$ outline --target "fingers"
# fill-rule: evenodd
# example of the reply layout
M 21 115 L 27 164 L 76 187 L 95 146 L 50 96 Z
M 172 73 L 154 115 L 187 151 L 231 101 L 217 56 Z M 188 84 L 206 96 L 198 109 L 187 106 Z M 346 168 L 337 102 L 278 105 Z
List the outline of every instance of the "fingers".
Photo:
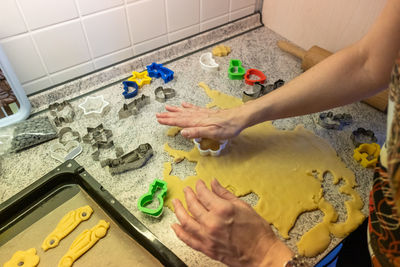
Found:
M 213 192 L 220 197 L 224 199 L 229 200 L 237 199 L 237 197 L 225 188 L 222 186 L 220 184 L 217 180 L 217 179 L 214 178 L 211 182 L 211 187 Z
M 201 224 L 205 224 L 207 222 L 207 218 L 208 210 L 201 204 L 193 191 L 190 187 L 186 187 L 184 190 L 185 197 L 188 209 L 189 209 L 195 220 Z
M 201 203 L 206 209 L 211 210 L 216 207 L 218 207 L 222 205 L 221 198 L 214 193 L 210 191 L 202 180 L 198 180 L 196 184 L 196 188 L 198 197 L 198 199 Z
M 181 131 L 181 134 L 183 137 L 192 139 L 195 138 L 208 138 L 217 140 L 220 139 L 224 139 L 220 137 L 217 133 L 217 127 L 213 125 L 210 126 L 190 127 L 186 128 Z
M 200 239 L 201 233 L 201 226 L 187 213 L 182 204 L 178 199 L 174 199 L 172 202 L 174 206 L 174 208 L 175 214 L 177 218 L 181 225 L 180 227 L 186 232 L 195 236 L 199 239 Z
M 182 227 L 177 224 L 174 224 L 171 226 L 178 238 L 180 239 L 190 247 L 196 250 L 200 250 L 201 251 L 202 246 L 202 242 L 197 239 L 185 231 Z

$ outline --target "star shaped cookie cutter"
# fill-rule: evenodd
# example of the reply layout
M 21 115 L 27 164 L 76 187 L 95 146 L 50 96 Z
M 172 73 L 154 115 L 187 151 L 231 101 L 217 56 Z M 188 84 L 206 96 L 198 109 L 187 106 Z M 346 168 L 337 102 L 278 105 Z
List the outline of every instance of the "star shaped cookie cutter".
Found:
M 106 107 L 109 106 L 109 102 L 105 101 L 103 95 L 99 95 L 101 96 L 87 96 L 83 103 L 82 103 L 78 106 L 83 110 L 84 114 L 84 115 L 95 114 L 102 114 L 105 110 Z
M 206 138 L 194 138 L 193 141 L 201 156 L 206 156 L 210 155 L 215 157 L 220 155 L 221 151 L 225 148 L 228 142 L 228 140 L 214 140 Z
M 140 72 L 133 71 L 132 73 L 132 77 L 129 78 L 128 81 L 131 81 L 136 83 L 139 88 L 143 88 L 141 87 L 146 84 L 150 84 L 152 80 L 152 78 L 148 76 L 148 71 L 144 71 L 139 73 Z
M 163 211 L 164 201 L 164 199 L 167 193 L 167 184 L 165 181 L 156 179 L 150 186 L 148 192 L 140 197 L 138 201 L 138 209 L 145 214 L 157 217 L 161 215 Z M 158 191 L 157 199 L 159 204 L 156 208 L 152 209 L 153 208 L 147 208 L 146 206 L 153 202 L 153 198 L 155 194 Z
M 219 67 L 219 64 L 217 64 L 213 57 L 211 52 L 206 52 L 208 53 L 203 53 L 200 57 L 199 61 L 202 68 L 203 69 L 207 71 L 217 71 Z
M 354 150 L 353 158 L 357 161 L 359 161 L 362 166 L 366 168 L 373 167 L 375 166 L 378 160 L 378 158 L 380 154 L 380 148 L 379 144 L 375 143 L 371 143 L 373 144 L 361 144 L 355 149 Z

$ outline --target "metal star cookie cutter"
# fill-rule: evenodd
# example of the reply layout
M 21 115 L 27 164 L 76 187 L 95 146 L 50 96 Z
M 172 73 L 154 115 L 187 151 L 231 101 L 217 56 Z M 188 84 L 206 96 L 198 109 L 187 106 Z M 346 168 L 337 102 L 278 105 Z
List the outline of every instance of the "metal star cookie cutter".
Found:
M 211 52 L 206 52 L 208 53 L 203 53 L 200 57 L 199 61 L 202 68 L 203 69 L 207 71 L 217 71 L 219 67 L 219 64 L 217 64 L 213 57 Z
M 377 142 L 377 138 L 375 136 L 374 132 L 371 130 L 367 130 L 361 127 L 354 131 L 353 131 L 350 137 L 350 138 L 355 146 L 355 147 L 359 147 L 361 144 L 366 143 L 375 143 Z
M 134 100 L 130 103 L 122 105 L 124 106 L 118 111 L 119 119 L 123 119 L 127 118 L 132 115 L 137 115 L 142 107 L 150 103 L 150 97 L 145 95 L 142 95 L 141 97 Z
M 50 114 L 54 117 L 55 117 L 53 121 L 57 127 L 61 126 L 64 123 L 72 123 L 75 117 L 75 112 L 71 104 L 67 101 L 64 101 L 60 103 L 57 102 L 53 104 L 49 105 L 48 110 L 49 108 Z M 65 109 L 69 109 L 66 112 Z
M 118 174 L 130 170 L 137 169 L 143 167 L 152 156 L 153 154 L 153 150 L 150 144 L 146 143 L 140 145 L 134 150 L 126 154 L 121 156 L 114 159 L 108 159 L 101 161 L 101 166 L 104 167 L 109 166 L 109 171 L 111 175 Z
M 50 147 L 50 153 L 51 157 L 61 162 L 65 162 L 66 160 L 73 159 L 79 155 L 82 151 L 82 147 L 78 141 L 72 141 L 66 142 L 65 145 L 58 143 L 55 144 Z
M 64 146 L 68 141 L 72 141 L 70 140 L 66 141 L 65 139 L 64 141 L 64 135 L 70 132 L 74 139 L 72 139 L 72 140 L 80 142 L 81 140 L 81 138 L 79 132 L 71 130 L 73 129 L 69 127 L 63 127 L 59 132 L 59 143 L 63 144 Z
M 160 86 L 161 87 L 156 88 L 154 92 L 155 96 L 155 99 L 159 102 L 163 103 L 167 101 L 166 100 L 174 97 L 176 93 L 174 89 L 170 88 L 164 88 Z
M 150 186 L 148 192 L 140 197 L 138 201 L 138 209 L 145 214 L 157 217 L 161 215 L 163 211 L 164 201 L 164 199 L 167 193 L 167 184 L 165 181 L 156 179 Z M 147 206 L 153 202 L 154 195 L 158 192 L 159 192 L 157 196 L 158 204 L 158 206 L 153 209 L 145 207 Z
M 84 114 L 84 115 L 95 114 L 103 114 L 104 111 L 105 113 L 105 109 L 108 105 L 109 107 L 109 102 L 105 101 L 103 95 L 99 95 L 101 96 L 94 96 L 96 97 L 90 96 L 86 97 L 86 98 L 83 103 L 82 103 L 78 106 L 83 110 Z
M 205 138 L 204 139 L 200 138 L 194 138 L 193 141 L 200 154 L 200 155 L 205 156 L 211 155 L 212 156 L 219 156 L 222 150 L 225 149 L 226 146 L 228 142 L 228 140 L 213 140 Z M 202 142 L 203 141 L 206 140 L 211 143 L 210 148 L 203 148 L 202 145 L 203 145 Z
M 357 161 L 359 161 L 362 166 L 366 168 L 373 167 L 375 166 L 378 160 L 378 158 L 380 154 L 380 148 L 379 144 L 373 143 L 369 144 L 361 144 L 355 149 L 354 150 L 353 158 Z

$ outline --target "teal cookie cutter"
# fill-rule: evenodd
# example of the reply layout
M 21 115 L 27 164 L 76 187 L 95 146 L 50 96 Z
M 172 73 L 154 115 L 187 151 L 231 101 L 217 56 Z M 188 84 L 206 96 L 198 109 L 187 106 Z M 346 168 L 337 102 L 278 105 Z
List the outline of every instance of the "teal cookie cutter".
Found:
M 231 59 L 230 61 L 230 65 L 228 69 L 228 75 L 229 79 L 234 80 L 242 80 L 244 77 L 246 71 L 245 70 L 242 66 L 242 62 L 240 60 L 236 59 Z
M 156 179 L 150 186 L 149 191 L 145 194 L 141 196 L 138 202 L 138 209 L 142 212 L 149 215 L 157 217 L 161 215 L 163 211 L 164 201 L 164 197 L 166 196 L 167 192 L 167 183 L 164 181 Z M 160 190 L 162 190 L 158 193 L 157 198 L 159 202 L 159 203 L 158 207 L 154 209 L 145 207 L 153 201 L 153 197 L 155 193 Z

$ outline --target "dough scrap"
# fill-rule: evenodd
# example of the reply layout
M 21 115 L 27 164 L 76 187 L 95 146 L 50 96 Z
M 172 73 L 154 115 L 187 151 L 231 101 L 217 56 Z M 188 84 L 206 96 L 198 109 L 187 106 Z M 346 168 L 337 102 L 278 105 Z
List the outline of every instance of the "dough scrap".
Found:
M 61 259 L 57 267 L 68 267 L 72 266 L 74 262 L 91 248 L 92 248 L 99 239 L 104 237 L 107 233 L 110 223 L 103 220 L 100 220 L 98 224 L 93 227 L 92 229 L 83 231 L 80 235 L 78 235 L 71 245 L 68 251 Z
M 173 137 L 177 135 L 182 129 L 183 128 L 177 127 L 170 127 L 167 132 L 167 136 Z
M 5 263 L 4 263 L 3 267 L 17 267 L 21 266 L 28 267 L 34 267 L 38 265 L 39 261 L 40 260 L 38 255 L 36 255 L 36 248 L 32 248 L 25 251 L 19 251 L 15 252 L 10 260 Z
M 60 221 L 57 226 L 45 239 L 42 244 L 42 250 L 46 251 L 51 248 L 58 246 L 59 242 L 66 236 L 70 233 L 83 221 L 88 220 L 93 212 L 92 208 L 87 205 L 80 208 L 71 211 L 66 214 Z
M 258 195 L 259 199 L 255 209 L 262 217 L 275 226 L 284 238 L 289 238 L 288 233 L 295 223 L 298 216 L 304 212 L 320 209 L 324 214 L 324 219 L 308 231 L 297 244 L 299 253 L 305 256 L 312 257 L 324 251 L 330 243 L 330 234 L 340 237 L 344 237 L 359 226 L 365 217 L 361 211 L 363 203 L 359 195 L 353 188 L 357 185 L 354 173 L 343 163 L 329 143 L 301 126 L 297 126 L 294 130 L 279 130 L 274 127 L 271 122 L 265 122 L 246 129 L 238 136 L 230 141 L 230 146 L 221 153 L 220 157 L 201 157 L 196 147 L 189 151 L 173 150 L 167 143 L 164 147 L 165 151 L 175 159 L 175 163 L 184 159 L 197 163 L 195 168 L 197 176 L 190 176 L 182 180 L 178 177 L 171 175 L 172 163 L 168 162 L 164 163 L 163 177 L 170 187 L 165 201 L 166 205 L 173 210 L 171 200 L 178 197 L 186 207 L 184 199 L 183 188 L 187 186 L 194 188 L 196 181 L 201 177 L 208 185 L 214 176 L 220 183 L 237 196 L 243 196 L 253 192 Z M 338 216 L 332 205 L 323 198 L 322 183 L 324 174 L 329 171 L 333 176 L 333 183 L 337 185 L 342 178 L 344 184 L 339 188 L 339 192 L 351 196 L 345 203 L 347 218 L 345 222 L 336 223 Z M 242 104 L 241 100 L 209 88 L 204 83 L 199 84 L 212 100 L 206 107 L 231 108 Z

